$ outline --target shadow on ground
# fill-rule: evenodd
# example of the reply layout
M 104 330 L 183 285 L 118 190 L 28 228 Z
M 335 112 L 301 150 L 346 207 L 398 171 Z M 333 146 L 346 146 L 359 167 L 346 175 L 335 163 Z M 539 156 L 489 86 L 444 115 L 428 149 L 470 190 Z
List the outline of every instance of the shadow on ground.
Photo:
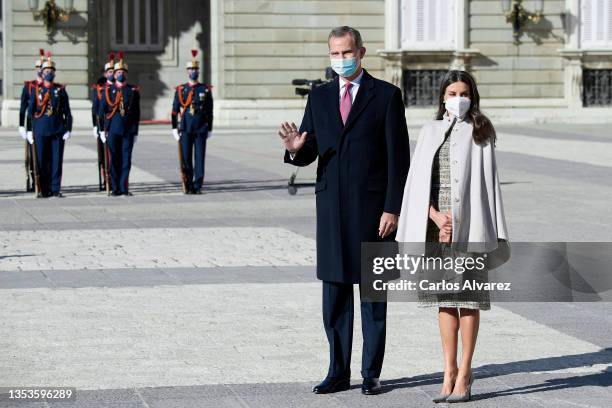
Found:
M 273 180 L 227 180 L 211 182 L 205 182 L 203 189 L 203 194 L 230 192 L 249 192 L 287 189 L 287 179 L 275 179 Z M 181 183 L 164 181 L 162 182 L 136 182 L 130 184 L 130 191 L 135 195 L 162 194 L 181 193 Z M 62 187 L 62 193 L 66 195 L 78 195 L 94 193 L 105 194 L 104 192 L 100 192 L 97 185 L 76 185 Z M 12 197 L 33 196 L 33 193 L 22 190 L 0 190 L 0 197 Z M 313 187 L 315 183 L 296 183 L 296 187 Z
M 610 387 L 612 382 L 612 346 L 596 352 L 511 362 L 500 364 L 488 364 L 474 369 L 475 380 L 514 374 L 545 373 L 552 371 L 582 368 L 605 364 L 609 365 L 602 372 L 549 379 L 541 383 L 475 395 L 473 399 L 478 400 L 493 398 L 500 396 L 528 394 L 532 393 L 589 386 Z M 389 392 L 395 389 L 407 388 L 438 384 L 442 384 L 443 374 L 442 372 L 390 380 L 380 382 L 384 385 L 384 392 Z

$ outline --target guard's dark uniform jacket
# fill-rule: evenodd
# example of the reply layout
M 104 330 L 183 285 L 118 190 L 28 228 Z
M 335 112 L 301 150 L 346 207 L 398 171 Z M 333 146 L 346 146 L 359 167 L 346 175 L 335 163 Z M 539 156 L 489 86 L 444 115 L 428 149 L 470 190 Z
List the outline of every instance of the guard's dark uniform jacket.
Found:
M 43 85 L 36 86 L 30 97 L 29 110 L 32 117 L 33 126 L 32 126 L 34 134 L 38 136 L 51 136 L 58 135 L 63 136 L 64 133 L 72 130 L 72 117 L 70 109 L 68 94 L 65 89 L 64 85 L 53 83 L 51 87 L 47 87 Z
M 42 193 L 44 195 L 51 193 L 59 193 L 61 185 L 63 155 L 64 145 L 63 135 L 72 130 L 72 119 L 68 95 L 64 86 L 60 84 L 54 83 L 50 86 L 40 85 L 35 86 L 30 94 L 29 105 L 29 113 L 32 119 L 32 129 L 36 146 L 37 160 Z
M 92 85 L 91 88 L 92 112 L 92 126 L 97 127 L 99 131 L 103 131 L 104 121 L 104 117 L 100 115 L 100 109 L 101 101 L 104 95 L 105 88 L 113 84 L 108 81 L 102 84 L 97 83 Z
M 28 131 L 32 130 L 31 125 L 31 118 L 28 113 L 30 97 L 37 85 L 43 84 L 40 81 L 40 83 L 36 80 L 29 81 L 25 81 L 22 90 L 20 103 L 19 120 L 19 127 L 25 127 Z
M 140 115 L 140 89 L 138 86 L 127 84 L 120 86 L 114 84 L 104 88 L 99 109 L 99 115 L 104 117 L 104 128 L 109 134 L 134 135 L 138 134 Z
M 192 86 L 188 83 L 180 85 L 176 88 L 172 111 L 172 128 L 178 128 L 180 132 L 190 133 L 204 133 L 212 130 L 213 126 L 213 99 L 211 89 L 213 87 L 199 82 Z M 181 120 L 178 124 L 178 115 L 181 114 Z
M 37 85 L 42 83 L 42 81 L 34 80 L 29 81 L 25 81 L 23 86 L 20 100 L 19 123 L 19 127 L 22 127 L 31 132 L 32 128 L 31 117 L 29 113 L 29 104 L 30 96 Z M 26 191 L 35 191 L 34 182 L 34 168 L 32 147 L 27 140 L 26 143 L 26 170 L 27 174 L 26 187 Z
M 103 131 L 104 123 L 104 117 L 100 115 L 100 109 L 101 101 L 104 96 L 104 91 L 107 86 L 111 86 L 113 83 L 101 77 L 96 84 L 95 82 L 91 87 L 92 115 L 92 126 L 97 132 L 96 142 L 97 148 L 98 158 L 99 188 L 101 191 L 106 189 L 106 160 L 108 159 L 105 155 L 105 149 L 107 148 L 99 136 L 99 132 Z
M 198 82 L 192 85 L 188 82 L 177 87 L 175 93 L 172 111 L 172 129 L 178 129 L 181 134 L 180 141 L 183 159 L 183 169 L 187 183 L 188 191 L 198 193 L 202 187 L 205 171 L 205 163 L 206 141 L 208 132 L 212 131 L 213 125 L 213 106 L 212 87 Z
M 99 109 L 99 114 L 104 120 L 103 130 L 107 132 L 107 141 L 111 156 L 111 164 L 110 168 L 111 184 L 113 192 L 118 193 L 128 194 L 132 152 L 135 137 L 138 133 L 140 117 L 140 96 L 139 87 L 131 84 L 120 85 L 114 84 L 104 88 Z

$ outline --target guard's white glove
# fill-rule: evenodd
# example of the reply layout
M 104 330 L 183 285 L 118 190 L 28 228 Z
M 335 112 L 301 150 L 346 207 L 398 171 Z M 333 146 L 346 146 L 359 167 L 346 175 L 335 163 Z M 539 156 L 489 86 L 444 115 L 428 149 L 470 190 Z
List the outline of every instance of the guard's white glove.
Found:
M 106 143 L 107 139 L 107 132 L 104 131 L 100 133 L 100 138 L 103 143 Z
M 65 141 L 69 139 L 71 137 L 71 133 L 72 132 L 68 131 L 63 135 L 63 140 Z
M 180 139 L 180 135 L 178 129 L 174 128 L 173 130 L 172 128 L 172 134 L 176 141 L 179 141 Z
M 98 128 L 99 127 L 94 126 L 93 129 L 92 133 L 93 133 L 94 138 L 98 138 L 99 137 Z
M 34 141 L 33 136 L 33 135 L 32 131 L 28 131 L 26 134 L 26 138 L 28 142 L 32 145 Z
M 214 132 L 211 131 L 207 132 L 207 139 L 211 138 L 213 133 Z
M 24 140 L 27 140 L 27 133 L 25 127 L 21 126 L 20 126 L 18 130 L 19 130 L 19 133 Z

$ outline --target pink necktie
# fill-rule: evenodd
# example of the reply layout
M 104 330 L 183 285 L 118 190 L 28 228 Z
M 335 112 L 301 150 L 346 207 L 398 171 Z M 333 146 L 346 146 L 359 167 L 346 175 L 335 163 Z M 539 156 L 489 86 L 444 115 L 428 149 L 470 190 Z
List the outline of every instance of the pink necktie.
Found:
M 341 98 L 340 107 L 340 111 L 343 123 L 346 124 L 347 119 L 349 115 L 352 105 L 350 90 L 354 84 L 347 82 L 345 86 L 345 92 Z

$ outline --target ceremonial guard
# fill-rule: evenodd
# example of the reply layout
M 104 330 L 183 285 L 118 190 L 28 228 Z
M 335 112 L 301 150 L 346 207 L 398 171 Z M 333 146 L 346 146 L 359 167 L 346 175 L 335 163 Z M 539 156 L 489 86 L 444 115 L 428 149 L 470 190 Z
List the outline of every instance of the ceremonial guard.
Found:
M 63 155 L 65 141 L 70 138 L 72 127 L 72 118 L 68 95 L 63 85 L 54 82 L 56 68 L 55 63 L 51 58 L 51 53 L 47 51 L 46 58 L 41 67 L 43 80 L 42 84 L 36 86 L 30 96 L 29 105 L 29 113 L 32 119 L 33 142 L 33 152 L 35 156 L 35 164 L 39 181 L 37 185 L 37 197 L 46 197 L 50 196 L 61 197 L 61 184 Z
M 110 187 L 108 181 L 109 176 L 107 167 L 108 157 L 107 145 L 100 139 L 100 133 L 103 129 L 104 123 L 104 117 L 100 115 L 100 107 L 101 101 L 104 95 L 104 88 L 112 86 L 115 80 L 114 75 L 114 53 L 109 53 L 108 58 L 108 62 L 104 65 L 103 74 L 104 76 L 98 79 L 97 83 L 92 85 L 92 115 L 93 135 L 96 140 L 98 156 L 98 168 L 99 190 L 110 192 Z
M 103 142 L 108 144 L 110 155 L 110 177 L 113 196 L 126 195 L 132 195 L 129 191 L 129 176 L 131 165 L 132 150 L 138 135 L 140 116 L 140 94 L 139 87 L 127 83 L 128 66 L 124 61 L 123 53 L 119 52 L 117 56 L 119 61 L 114 66 L 115 83 L 104 88 L 101 100 L 99 116 L 103 116 L 104 122 L 103 131 L 100 135 Z
M 41 67 L 44 59 L 44 50 L 40 48 L 40 57 L 35 63 L 35 72 L 36 80 L 25 81 L 22 89 L 19 116 L 19 132 L 25 143 L 25 162 L 26 184 L 26 191 L 31 192 L 35 191 L 35 170 L 32 151 L 31 117 L 28 110 L 30 97 L 36 86 L 43 83 Z
M 199 63 L 197 59 L 197 50 L 192 50 L 192 61 L 186 65 L 189 81 L 178 86 L 175 93 L 172 112 L 172 133 L 178 143 L 179 161 L 183 190 L 184 194 L 200 194 L 204 177 L 206 144 L 207 138 L 211 135 L 213 123 L 213 99 L 211 91 L 211 86 L 198 82 L 199 72 Z

